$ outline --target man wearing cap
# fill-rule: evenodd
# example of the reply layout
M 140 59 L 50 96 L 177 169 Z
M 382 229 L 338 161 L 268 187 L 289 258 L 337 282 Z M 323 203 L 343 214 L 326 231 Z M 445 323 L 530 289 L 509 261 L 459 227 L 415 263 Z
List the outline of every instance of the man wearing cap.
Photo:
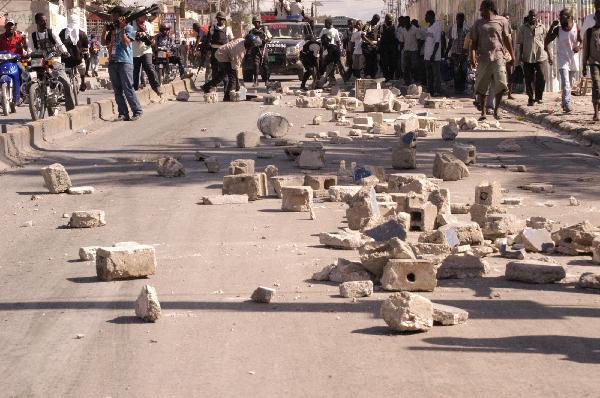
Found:
M 219 66 L 219 63 L 215 56 L 216 51 L 221 47 L 235 38 L 230 27 L 226 23 L 226 15 L 222 12 L 218 12 L 216 15 L 216 24 L 213 24 L 209 29 L 206 40 L 207 45 L 210 46 L 210 55 L 211 53 L 210 61 L 212 74 L 215 75 Z
M 152 60 L 153 53 L 152 42 L 154 35 L 154 29 L 153 24 L 147 21 L 148 16 L 144 14 L 131 23 L 135 33 L 135 40 L 133 43 L 133 86 L 136 91 L 139 90 L 142 68 L 148 78 L 148 80 L 153 91 L 160 96 L 162 96 L 160 85 Z
M 102 35 L 103 45 L 107 45 L 109 49 L 109 64 L 108 68 L 110 80 L 112 84 L 118 109 L 118 121 L 130 120 L 133 121 L 137 120 L 141 117 L 143 112 L 135 91 L 133 87 L 133 46 L 132 44 L 135 39 L 135 33 L 133 27 L 126 22 L 125 15 L 125 9 L 120 6 L 116 6 L 111 11 L 112 24 L 104 26 Z M 130 113 L 128 107 L 128 103 L 134 116 L 130 117 Z
M 201 88 L 206 94 L 218 85 L 221 81 L 225 82 L 223 102 L 231 101 L 231 92 L 237 83 L 237 76 L 246 52 L 262 45 L 261 39 L 256 36 L 248 34 L 245 39 L 240 38 L 233 40 L 222 46 L 216 51 L 215 56 L 219 63 L 219 66 L 213 74 L 212 80 L 204 84 Z
M 0 35 L 0 51 L 6 51 L 17 54 L 22 56 L 26 54 L 27 49 L 27 45 L 25 37 L 20 32 L 16 30 L 16 25 L 13 19 L 8 18 L 5 22 L 5 32 Z
M 254 15 L 252 21 L 254 28 L 249 31 L 249 34 L 255 35 L 261 39 L 262 43 L 261 47 L 256 47 L 249 51 L 247 55 L 253 62 L 254 68 L 254 87 L 258 87 L 258 79 L 259 71 L 265 85 L 267 82 L 269 77 L 268 62 L 265 58 L 265 45 L 271 40 L 272 36 L 270 32 L 266 26 L 262 26 L 261 23 L 260 17 Z

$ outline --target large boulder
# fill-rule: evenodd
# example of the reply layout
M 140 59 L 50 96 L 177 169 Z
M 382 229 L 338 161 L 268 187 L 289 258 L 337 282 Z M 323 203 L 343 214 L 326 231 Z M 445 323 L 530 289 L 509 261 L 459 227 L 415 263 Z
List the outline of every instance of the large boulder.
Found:
M 257 121 L 257 126 L 260 132 L 266 137 L 277 138 L 284 137 L 288 132 L 291 126 L 288 120 L 283 116 L 277 113 L 269 112 L 261 114 Z

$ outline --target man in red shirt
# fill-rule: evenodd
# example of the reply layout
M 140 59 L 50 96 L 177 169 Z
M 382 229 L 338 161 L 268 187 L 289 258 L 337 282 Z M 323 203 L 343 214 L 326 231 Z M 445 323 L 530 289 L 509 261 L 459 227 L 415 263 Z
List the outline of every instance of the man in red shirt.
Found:
M 21 33 L 16 30 L 16 25 L 13 19 L 7 19 L 5 23 L 5 33 L 0 34 L 0 51 L 7 51 L 23 56 L 27 50 L 27 46 L 25 38 Z

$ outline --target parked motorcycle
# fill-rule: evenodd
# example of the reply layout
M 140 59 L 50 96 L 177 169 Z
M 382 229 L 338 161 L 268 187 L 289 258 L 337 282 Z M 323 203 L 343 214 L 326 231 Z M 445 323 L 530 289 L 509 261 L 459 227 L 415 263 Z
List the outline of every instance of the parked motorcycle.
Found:
M 158 47 L 155 54 L 154 59 L 154 63 L 159 80 L 162 84 L 166 84 L 171 82 L 175 80 L 177 73 L 176 69 L 171 64 L 170 60 L 173 54 L 168 48 L 164 47 Z
M 0 54 L 0 105 L 3 116 L 7 116 L 11 113 L 16 112 L 16 107 L 19 103 L 21 94 L 21 85 L 20 70 L 17 63 L 20 57 L 19 55 L 5 51 L 1 51 Z
M 27 87 L 28 98 L 30 113 L 33 120 L 43 119 L 46 115 L 53 116 L 59 113 L 60 104 L 64 99 L 64 88 L 57 75 L 53 70 L 53 65 L 57 65 L 61 63 L 61 56 L 55 53 L 49 53 L 45 55 L 41 53 L 32 53 L 28 62 L 29 70 L 37 75 L 37 80 L 31 79 Z

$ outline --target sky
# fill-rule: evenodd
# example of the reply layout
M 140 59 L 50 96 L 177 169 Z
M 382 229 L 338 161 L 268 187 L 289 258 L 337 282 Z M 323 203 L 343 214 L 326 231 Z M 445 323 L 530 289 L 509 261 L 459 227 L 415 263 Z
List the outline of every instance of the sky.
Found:
M 381 0 L 320 0 L 324 7 L 319 7 L 318 12 L 322 14 L 326 14 L 334 16 L 346 16 L 360 19 L 364 21 L 370 20 L 374 13 L 381 13 L 385 3 Z M 307 0 L 303 0 L 306 6 L 310 7 L 311 1 Z

